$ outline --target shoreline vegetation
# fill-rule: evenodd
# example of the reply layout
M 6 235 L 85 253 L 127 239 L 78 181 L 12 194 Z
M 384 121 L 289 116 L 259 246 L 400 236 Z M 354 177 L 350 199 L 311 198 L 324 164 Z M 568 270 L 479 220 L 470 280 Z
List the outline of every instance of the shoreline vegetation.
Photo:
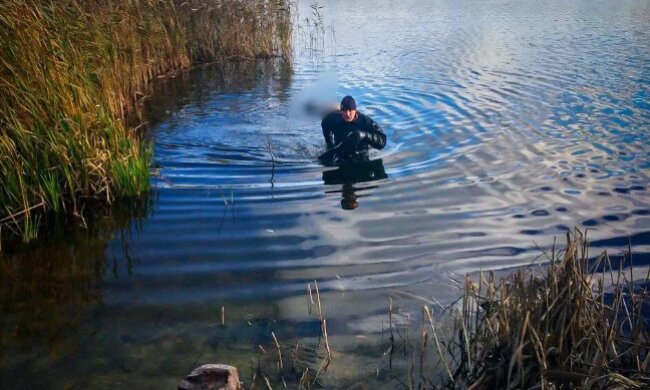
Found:
M 566 247 L 560 252 L 555 247 L 543 254 L 546 265 L 522 268 L 497 281 L 493 273 L 479 275 L 477 282 L 466 276 L 461 306 L 450 317 L 452 334 L 443 345 L 448 355 L 438 355 L 448 378 L 447 387 L 465 386 L 472 389 L 507 388 L 536 388 L 545 389 L 568 388 L 647 388 L 650 384 L 650 327 L 647 320 L 650 309 L 650 269 L 642 275 L 634 275 L 631 246 L 616 265 L 605 251 L 595 257 L 589 254 L 589 242 L 585 233 L 575 228 L 574 233 L 567 233 Z M 436 339 L 434 322 L 429 320 L 430 330 Z M 627 263 L 631 265 L 629 269 L 622 268 Z M 426 332 L 422 340 L 426 346 Z
M 44 217 L 54 212 L 82 218 L 83 199 L 99 199 L 108 203 L 120 198 L 138 197 L 149 192 L 150 145 L 139 136 L 138 105 L 146 97 L 149 83 L 157 77 L 198 64 L 231 59 L 247 59 L 291 56 L 291 10 L 289 1 L 283 0 L 105 0 L 89 2 L 80 0 L 7 0 L 0 3 L 0 154 L 0 236 L 9 233 L 27 242 L 34 238 Z
M 421 321 L 413 321 L 389 300 L 387 327 L 381 327 L 389 343 L 381 348 L 386 351 L 378 360 L 377 375 L 403 389 L 514 389 L 603 388 L 638 389 L 650 387 L 650 326 L 647 320 L 650 309 L 650 269 L 642 275 L 634 275 L 634 268 L 622 269 L 625 263 L 631 264 L 632 252 L 630 247 L 616 265 L 605 251 L 595 257 L 590 255 L 587 235 L 577 229 L 567 234 L 567 246 L 561 252 L 554 247 L 544 255 L 544 264 L 521 268 L 499 279 L 491 272 L 465 278 L 460 299 L 445 308 L 435 300 L 422 307 Z M 330 366 L 336 366 L 336 345 L 329 342 L 317 283 L 315 293 L 308 284 L 308 305 L 310 316 L 315 306 L 320 325 L 317 344 L 312 346 L 301 343 L 280 345 L 274 333 L 260 359 L 265 362 L 263 369 L 259 362 L 249 388 L 271 388 L 273 383 L 281 388 L 288 381 L 303 389 L 327 386 L 320 381 Z

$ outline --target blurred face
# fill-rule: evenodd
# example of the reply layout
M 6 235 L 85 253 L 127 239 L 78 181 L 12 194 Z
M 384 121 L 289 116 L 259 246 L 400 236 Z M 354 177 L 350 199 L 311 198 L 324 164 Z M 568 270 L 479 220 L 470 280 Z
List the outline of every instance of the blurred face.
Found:
M 350 122 L 354 120 L 356 116 L 356 110 L 352 109 L 348 109 L 344 110 L 341 110 L 341 114 L 344 121 L 346 122 Z

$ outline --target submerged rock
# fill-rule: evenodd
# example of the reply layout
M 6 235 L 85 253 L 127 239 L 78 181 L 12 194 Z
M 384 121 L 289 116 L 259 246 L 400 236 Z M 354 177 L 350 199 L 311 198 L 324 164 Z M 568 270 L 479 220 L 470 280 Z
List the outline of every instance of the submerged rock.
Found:
M 180 384 L 178 390 L 240 390 L 240 385 L 239 378 L 237 369 L 232 366 L 221 364 L 205 364 L 193 370 Z

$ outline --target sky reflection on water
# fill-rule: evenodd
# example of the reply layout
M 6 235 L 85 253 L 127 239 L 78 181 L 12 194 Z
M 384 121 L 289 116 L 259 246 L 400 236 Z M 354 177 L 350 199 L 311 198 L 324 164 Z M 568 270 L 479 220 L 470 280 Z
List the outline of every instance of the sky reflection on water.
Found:
M 323 10 L 327 24 L 333 24 L 335 40 L 326 39 L 325 52 L 308 52 L 300 45 L 294 65 L 278 61 L 219 65 L 200 68 L 158 85 L 150 104 L 155 158 L 151 206 L 129 225 L 106 216 L 102 233 L 78 238 L 71 234 L 45 246 L 50 267 L 71 271 L 31 279 L 29 258 L 44 253 L 35 247 L 4 259 L 3 279 L 23 281 L 5 283 L 2 291 L 3 321 L 1 377 L 19 386 L 42 387 L 104 388 L 124 384 L 145 388 L 173 387 L 195 362 L 228 361 L 248 367 L 258 344 L 267 342 L 273 329 L 287 338 L 315 336 L 313 321 L 305 313 L 305 283 L 317 279 L 321 285 L 331 334 L 341 338 L 332 344 L 345 356 L 339 361 L 363 367 L 374 359 L 362 356 L 363 342 L 349 337 L 359 333 L 379 334 L 388 294 L 402 291 L 450 302 L 457 296 L 457 280 L 468 272 L 514 268 L 528 263 L 572 227 L 588 228 L 595 251 L 608 249 L 616 256 L 632 239 L 636 267 L 650 266 L 650 140 L 650 59 L 650 4 L 646 1 L 547 1 L 372 1 L 349 6 L 349 2 L 330 1 Z M 323 102 L 354 94 L 362 110 L 384 126 L 389 141 L 386 149 L 372 156 L 381 162 L 387 177 L 355 185 L 356 209 L 341 208 L 348 188 L 344 182 L 329 184 L 315 158 L 324 150 L 319 120 L 298 114 L 306 96 L 316 93 Z M 31 336 L 12 327 L 23 318 L 37 318 L 52 329 L 75 329 L 46 336 L 62 347 L 42 341 L 38 328 Z M 225 305 L 230 326 L 223 330 L 217 326 L 219 309 Z M 406 302 L 402 312 L 416 315 L 420 302 Z M 55 317 L 40 310 L 54 300 L 69 309 L 52 307 Z M 352 376 L 339 362 L 337 385 Z M 72 309 L 73 326 L 56 321 Z M 277 161 L 270 160 L 269 142 Z M 54 295 L 38 293 L 42 287 Z

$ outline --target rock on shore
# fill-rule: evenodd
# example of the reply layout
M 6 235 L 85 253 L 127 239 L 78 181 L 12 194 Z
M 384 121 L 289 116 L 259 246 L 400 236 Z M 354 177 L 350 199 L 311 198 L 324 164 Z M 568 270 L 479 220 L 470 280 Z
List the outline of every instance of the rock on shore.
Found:
M 205 364 L 193 370 L 180 384 L 178 390 L 238 390 L 241 388 L 237 369 L 232 366 L 221 364 Z

